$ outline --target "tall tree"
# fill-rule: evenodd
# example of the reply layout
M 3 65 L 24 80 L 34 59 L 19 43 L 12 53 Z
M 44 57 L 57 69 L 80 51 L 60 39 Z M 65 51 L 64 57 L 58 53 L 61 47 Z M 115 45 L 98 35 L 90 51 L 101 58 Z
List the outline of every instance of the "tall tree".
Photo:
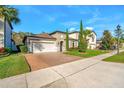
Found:
M 111 49 L 114 43 L 113 40 L 113 38 L 109 30 L 104 30 L 102 40 L 101 46 L 102 44 L 102 49 L 108 50 Z
M 68 29 L 66 29 L 66 49 L 68 52 L 69 48 L 69 38 Z
M 123 35 L 123 30 L 122 30 L 120 25 L 117 25 L 115 31 L 115 35 L 117 39 L 117 54 L 119 54 L 120 39 L 123 37 L 124 33 Z
M 92 31 L 87 29 L 85 30 L 84 31 L 82 21 L 81 19 L 80 26 L 79 39 L 78 43 L 79 47 L 78 45 L 79 51 L 80 52 L 86 52 L 87 48 L 87 37 L 90 36 L 88 37 L 92 36 L 92 33 L 91 35 Z
M 79 52 L 83 52 L 83 28 L 82 19 L 80 22 L 80 26 L 79 39 Z

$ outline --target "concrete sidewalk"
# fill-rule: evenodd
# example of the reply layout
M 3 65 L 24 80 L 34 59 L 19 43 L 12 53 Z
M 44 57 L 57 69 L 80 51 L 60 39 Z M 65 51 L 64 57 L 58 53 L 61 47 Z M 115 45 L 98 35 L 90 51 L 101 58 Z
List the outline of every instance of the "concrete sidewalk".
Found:
M 124 72 L 123 74 L 124 68 L 124 64 L 115 63 L 111 63 L 100 61 L 103 59 L 110 56 L 114 55 L 116 53 L 108 53 L 106 54 L 100 55 L 95 57 L 89 58 L 84 59 L 60 65 L 44 69 L 39 70 L 24 74 L 8 78 L 2 79 L 0 81 L 0 87 L 10 88 L 14 87 L 15 88 L 19 87 L 20 88 L 41 88 L 39 87 L 48 88 L 64 88 L 71 87 L 69 88 L 79 87 L 77 88 L 84 87 L 124 87 Z

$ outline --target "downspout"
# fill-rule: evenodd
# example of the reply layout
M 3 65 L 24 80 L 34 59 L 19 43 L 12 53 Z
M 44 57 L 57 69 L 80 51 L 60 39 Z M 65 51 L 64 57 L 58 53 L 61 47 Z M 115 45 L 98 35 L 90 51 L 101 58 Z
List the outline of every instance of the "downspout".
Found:
M 13 51 L 12 44 L 14 44 L 15 45 L 13 40 L 12 39 L 12 31 L 13 29 L 11 27 L 11 48 Z
M 4 17 L 4 49 L 6 46 L 6 17 Z

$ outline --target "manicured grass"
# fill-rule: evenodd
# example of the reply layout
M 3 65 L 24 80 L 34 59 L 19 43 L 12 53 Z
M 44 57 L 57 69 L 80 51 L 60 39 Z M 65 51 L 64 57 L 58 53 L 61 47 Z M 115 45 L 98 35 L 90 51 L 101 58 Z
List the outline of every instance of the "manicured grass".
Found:
M 6 57 L 0 58 L 0 78 L 6 78 L 7 77 L 16 75 L 28 72 L 30 71 L 29 67 L 23 55 L 21 54 L 11 54 L 11 55 Z
M 78 49 L 72 49 L 69 51 L 65 52 L 65 54 L 70 54 L 71 55 L 78 56 L 86 58 L 96 56 L 101 54 L 108 53 L 110 51 L 100 50 L 88 50 L 84 53 L 78 51 Z
M 119 53 L 121 54 L 117 54 L 112 56 L 105 59 L 102 60 L 104 61 L 111 62 L 124 63 L 124 52 Z

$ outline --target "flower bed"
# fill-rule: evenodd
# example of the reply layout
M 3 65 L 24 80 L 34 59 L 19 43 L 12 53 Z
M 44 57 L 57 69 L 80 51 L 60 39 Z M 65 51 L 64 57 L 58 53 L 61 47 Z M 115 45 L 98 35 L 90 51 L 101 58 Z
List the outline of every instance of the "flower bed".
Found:
M 5 57 L 9 55 L 10 55 L 10 51 L 9 53 L 7 48 L 0 48 L 0 58 Z

